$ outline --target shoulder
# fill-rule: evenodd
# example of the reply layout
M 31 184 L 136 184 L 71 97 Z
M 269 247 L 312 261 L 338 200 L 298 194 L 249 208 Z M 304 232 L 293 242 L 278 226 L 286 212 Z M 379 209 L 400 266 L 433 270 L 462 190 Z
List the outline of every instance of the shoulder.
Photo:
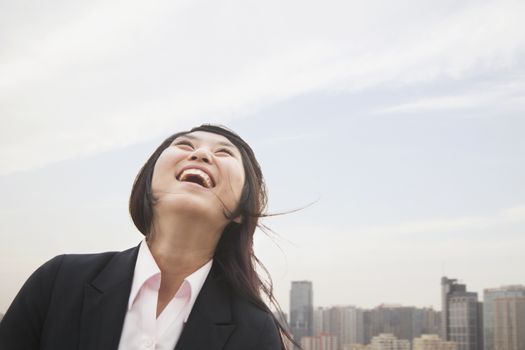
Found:
M 96 273 L 99 269 L 104 267 L 107 263 L 117 252 L 104 252 L 106 253 L 90 254 L 65 254 L 56 256 L 43 264 L 35 270 L 29 278 L 28 282 L 36 279 L 53 280 L 59 275 L 63 275 L 82 276 L 91 272 Z
M 131 256 L 132 261 L 133 252 L 137 248 L 132 248 L 122 252 L 108 252 L 89 254 L 65 254 L 56 256 L 46 262 L 33 272 L 21 289 L 31 293 L 41 291 L 50 291 L 55 290 L 57 286 L 64 285 L 73 285 L 76 283 L 85 283 L 96 276 L 109 265 L 111 261 L 121 256 Z
M 262 324 L 266 323 L 268 319 L 273 319 L 272 315 L 268 312 L 264 310 L 247 300 L 247 299 L 237 295 L 233 293 L 232 300 L 232 311 L 235 318 L 241 319 L 260 326 Z
M 69 272 L 75 275 L 83 274 L 84 271 L 89 270 L 97 270 L 98 267 L 103 266 L 107 263 L 116 252 L 105 252 L 107 253 L 91 254 L 65 254 L 56 256 L 44 263 L 33 272 L 26 282 L 26 284 L 40 284 L 46 281 L 49 282 L 54 281 L 58 275 Z
M 48 263 L 51 263 L 56 260 L 60 260 L 60 272 L 63 273 L 71 272 L 74 273 L 80 273 L 93 272 L 95 273 L 105 266 L 118 252 L 102 252 L 104 253 L 82 254 L 66 254 L 58 256 L 50 260 Z
M 234 326 L 233 331 L 225 349 L 281 350 L 281 336 L 274 318 L 268 308 L 263 305 L 258 305 L 247 296 L 231 285 L 224 272 L 219 265 L 214 264 L 206 282 L 201 291 L 202 297 L 198 306 L 201 313 L 209 315 L 207 316 L 216 323 L 230 323 Z
M 249 337 L 252 341 L 256 349 L 281 349 L 280 340 L 280 335 L 274 317 L 270 312 L 263 310 L 246 299 L 240 296 L 234 294 L 232 298 L 232 313 L 239 331 Z
M 46 262 L 38 268 L 35 272 L 45 271 L 49 269 L 55 269 L 61 267 L 62 265 L 72 267 L 97 266 L 95 265 L 103 264 L 111 259 L 115 254 L 120 253 L 116 251 L 107 252 L 86 254 L 62 254 L 54 257 Z
M 105 253 L 87 254 L 65 254 L 56 256 L 43 264 L 34 271 L 23 286 L 21 291 L 25 290 L 30 293 L 55 290 L 57 284 L 64 283 L 70 285 L 76 281 L 81 282 L 85 281 L 95 276 L 108 265 L 108 263 L 120 252 L 103 252 Z
M 52 259 L 47 264 L 60 264 L 55 279 L 57 285 L 69 285 L 82 284 L 92 281 L 100 275 L 107 275 L 115 278 L 124 276 L 129 277 L 128 275 L 133 272 L 135 262 L 138 250 L 138 246 L 121 252 L 113 251 L 90 254 L 68 254 L 59 256 Z
M 69 323 L 74 322 L 76 316 L 80 315 L 82 304 L 78 301 L 83 299 L 84 286 L 102 271 L 112 266 L 114 270 L 122 271 L 133 270 L 134 253 L 137 249 L 133 248 L 123 252 L 109 252 L 94 254 L 82 254 L 60 255 L 51 259 L 39 267 L 28 279 L 22 287 L 4 316 L 0 325 L 0 348 L 25 349 L 38 348 L 45 326 L 51 324 L 45 320 L 56 320 L 67 313 L 67 319 Z

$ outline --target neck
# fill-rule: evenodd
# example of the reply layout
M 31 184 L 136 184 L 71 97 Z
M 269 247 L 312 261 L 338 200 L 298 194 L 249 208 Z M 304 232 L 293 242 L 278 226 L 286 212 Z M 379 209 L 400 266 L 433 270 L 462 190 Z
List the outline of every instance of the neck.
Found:
M 163 215 L 154 215 L 151 231 L 147 243 L 154 258 L 161 271 L 163 276 L 178 276 L 183 278 L 191 274 L 213 258 L 216 246 L 224 228 L 213 225 L 207 221 L 185 215 Z

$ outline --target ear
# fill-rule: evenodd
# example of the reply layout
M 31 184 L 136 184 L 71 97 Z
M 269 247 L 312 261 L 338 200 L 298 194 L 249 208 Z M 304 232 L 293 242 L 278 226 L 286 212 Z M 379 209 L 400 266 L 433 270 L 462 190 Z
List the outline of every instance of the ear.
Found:
M 233 219 L 233 223 L 234 222 L 238 224 L 241 224 L 242 222 L 242 215 L 239 215 Z

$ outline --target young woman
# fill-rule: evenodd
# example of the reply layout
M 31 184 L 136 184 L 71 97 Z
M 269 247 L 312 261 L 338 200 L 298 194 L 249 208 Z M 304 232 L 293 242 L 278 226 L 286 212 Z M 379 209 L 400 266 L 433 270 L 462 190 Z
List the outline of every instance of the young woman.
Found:
M 271 288 L 262 281 L 255 270 L 256 258 L 253 251 L 253 236 L 266 204 L 266 193 L 261 169 L 250 146 L 233 132 L 220 126 L 203 125 L 188 131 L 175 134 L 164 141 L 149 158 L 137 176 L 131 194 L 129 211 L 136 226 L 146 238 L 137 247 L 121 252 L 81 255 L 64 255 L 56 257 L 39 268 L 22 287 L 0 324 L 0 349 L 84 349 L 164 349 L 243 350 L 250 349 L 271 350 L 284 349 L 283 336 L 288 334 L 276 320 L 263 300 L 263 295 L 274 304 Z

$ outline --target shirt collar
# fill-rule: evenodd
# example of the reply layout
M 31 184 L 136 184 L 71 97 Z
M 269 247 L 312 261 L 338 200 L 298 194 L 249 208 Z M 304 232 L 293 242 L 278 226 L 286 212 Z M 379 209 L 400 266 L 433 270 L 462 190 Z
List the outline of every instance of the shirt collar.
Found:
M 158 281 L 152 280 L 152 282 L 157 282 L 158 286 L 155 286 L 157 290 L 160 286 L 160 274 L 161 272 L 153 257 L 145 240 L 143 240 L 140 245 L 136 263 L 134 273 L 130 295 L 128 303 L 128 310 L 131 308 L 135 300 L 143 285 L 150 279 L 153 277 Z
M 131 291 L 128 303 L 128 310 L 131 308 L 138 294 L 145 283 L 148 282 L 153 283 L 155 289 L 160 289 L 160 282 L 161 272 L 153 257 L 145 240 L 143 240 L 140 245 L 134 272 Z M 210 259 L 207 263 L 185 278 L 178 292 L 185 292 L 185 288 L 189 294 L 189 301 L 186 315 L 185 316 L 184 321 L 186 321 L 198 295 L 212 267 L 213 259 Z
M 186 277 L 183 283 L 189 284 L 190 290 L 190 296 L 184 320 L 185 323 L 192 309 L 196 299 L 201 290 L 204 283 L 212 267 L 213 259 L 210 259 L 208 262 L 190 275 Z

